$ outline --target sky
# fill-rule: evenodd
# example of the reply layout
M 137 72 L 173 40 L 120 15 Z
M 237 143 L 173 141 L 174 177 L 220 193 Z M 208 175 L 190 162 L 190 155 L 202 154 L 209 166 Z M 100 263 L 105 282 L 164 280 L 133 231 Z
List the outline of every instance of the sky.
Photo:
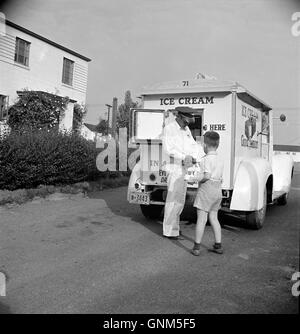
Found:
M 6 2 L 1 9 L 8 19 L 92 59 L 89 65 L 89 75 L 87 99 L 88 111 L 86 122 L 97 123 L 100 116 L 104 117 L 107 110 L 106 104 L 112 104 L 113 97 L 117 97 L 119 103 L 123 103 L 125 91 L 130 90 L 134 100 L 139 95 L 143 87 L 160 82 L 193 78 L 199 72 L 214 76 L 222 80 L 236 80 L 273 107 L 275 116 L 274 123 L 274 143 L 300 145 L 300 36 L 292 35 L 292 14 L 300 11 L 300 0 L 90 0 L 86 1 L 72 0 L 15 0 Z M 286 122 L 282 123 L 277 118 L 283 112 L 287 117 Z

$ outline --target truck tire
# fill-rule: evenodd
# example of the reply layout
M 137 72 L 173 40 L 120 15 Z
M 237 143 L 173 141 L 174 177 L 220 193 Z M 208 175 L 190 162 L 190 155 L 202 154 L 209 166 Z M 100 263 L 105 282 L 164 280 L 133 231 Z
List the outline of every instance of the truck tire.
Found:
M 226 217 L 225 213 L 221 210 L 219 210 L 218 213 L 218 218 L 220 225 L 224 225 L 225 221 L 226 221 Z
M 247 225 L 249 228 L 257 230 L 262 228 L 265 220 L 266 215 L 267 201 L 267 190 L 265 187 L 264 194 L 264 200 L 263 207 L 259 210 L 250 212 L 246 214 L 246 221 Z
M 140 205 L 141 209 L 142 212 L 145 217 L 151 219 L 158 219 L 161 215 L 162 211 L 164 207 L 163 205 L 155 205 L 152 204 L 148 205 Z
M 277 199 L 277 204 L 281 206 L 285 205 L 287 204 L 288 194 L 289 193 L 285 193 L 285 194 Z

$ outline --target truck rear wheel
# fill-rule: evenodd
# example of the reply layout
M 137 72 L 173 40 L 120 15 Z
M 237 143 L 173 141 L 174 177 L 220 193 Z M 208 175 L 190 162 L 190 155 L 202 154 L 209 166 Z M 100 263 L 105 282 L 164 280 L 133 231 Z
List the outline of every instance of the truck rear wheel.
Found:
M 252 229 L 253 229 L 257 230 L 262 228 L 265 220 L 266 215 L 267 201 L 267 190 L 265 187 L 264 194 L 264 199 L 263 206 L 260 210 L 254 211 L 251 212 L 246 214 L 246 222 L 248 226 Z
M 141 209 L 141 210 L 143 214 L 146 218 L 154 219 L 158 219 L 161 215 L 162 211 L 164 207 L 163 205 L 155 205 L 151 204 L 149 205 L 140 205 Z

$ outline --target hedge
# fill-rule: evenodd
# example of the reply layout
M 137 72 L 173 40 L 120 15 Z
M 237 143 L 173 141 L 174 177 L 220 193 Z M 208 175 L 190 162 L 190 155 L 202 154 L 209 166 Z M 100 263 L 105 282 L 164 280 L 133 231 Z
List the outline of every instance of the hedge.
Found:
M 74 183 L 97 178 L 102 175 L 96 168 L 96 157 L 98 153 L 94 142 L 87 140 L 76 133 L 60 132 L 52 130 L 39 130 L 41 131 L 15 132 L 11 132 L 10 134 L 0 138 L 0 189 L 14 190 L 21 188 L 32 188 L 42 184 L 46 185 L 50 185 Z

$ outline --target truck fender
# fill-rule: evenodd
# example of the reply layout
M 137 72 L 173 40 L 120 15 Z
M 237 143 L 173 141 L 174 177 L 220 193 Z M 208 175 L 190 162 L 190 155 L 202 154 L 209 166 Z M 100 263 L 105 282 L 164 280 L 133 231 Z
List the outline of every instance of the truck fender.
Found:
M 230 208 L 231 210 L 244 211 L 255 211 L 259 210 L 263 207 L 264 203 L 264 192 L 268 179 L 272 174 L 272 169 L 270 164 L 267 160 L 260 158 L 252 158 L 243 160 L 239 165 L 235 176 L 234 185 L 231 201 Z
M 134 167 L 132 170 L 129 181 L 128 185 L 127 198 L 128 200 L 129 198 L 129 193 L 131 190 L 135 190 L 135 184 L 141 176 L 141 165 L 139 161 Z
M 278 154 L 273 156 L 272 162 L 273 176 L 273 190 L 275 191 L 287 193 L 290 191 L 292 175 L 293 171 L 294 163 L 292 157 L 288 155 Z

